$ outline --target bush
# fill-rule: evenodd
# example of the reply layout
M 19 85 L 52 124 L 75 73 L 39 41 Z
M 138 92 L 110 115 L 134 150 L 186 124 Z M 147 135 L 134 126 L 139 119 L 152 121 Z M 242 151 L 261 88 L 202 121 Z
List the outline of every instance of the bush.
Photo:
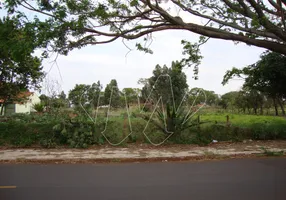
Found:
M 70 147 L 75 148 L 86 148 L 90 145 L 95 144 L 95 133 L 96 135 L 94 123 L 90 122 L 85 122 L 77 120 L 71 121 L 72 120 L 68 121 L 64 121 L 53 126 L 53 130 L 57 138 L 61 144 L 68 144 Z
M 105 137 L 113 144 L 120 143 L 123 139 L 127 137 L 122 144 L 129 142 L 152 143 L 158 144 L 165 140 L 169 135 L 163 132 L 153 123 L 149 123 L 147 128 L 147 122 L 140 117 L 131 117 L 132 133 L 129 137 L 126 136 L 131 132 L 128 119 L 121 117 L 110 117 L 106 127 L 106 120 L 98 117 L 96 125 L 90 120 L 83 116 L 76 116 L 70 117 L 64 112 L 60 112 L 56 115 L 51 115 L 47 113 L 37 114 L 17 114 L 7 117 L 0 117 L 0 145 L 6 145 L 20 147 L 27 147 L 33 145 L 40 145 L 46 148 L 52 148 L 57 146 L 66 145 L 75 148 L 86 148 L 91 145 L 95 145 L 107 143 Z M 211 121 L 213 123 L 197 124 L 181 131 L 180 134 L 174 134 L 168 139 L 168 143 L 183 144 L 197 144 L 202 145 L 209 144 L 212 140 L 225 141 L 241 141 L 245 139 L 261 140 L 282 139 L 286 139 L 286 120 L 282 118 L 270 117 L 263 117 L 259 118 L 253 117 L 234 115 L 231 118 L 231 124 L 228 126 L 224 123 L 225 115 L 208 116 L 204 115 L 202 119 Z M 150 142 L 143 134 L 143 129 L 150 140 Z M 104 136 L 101 134 L 103 132 Z
M 26 147 L 28 146 L 40 144 L 40 140 L 45 139 L 52 138 L 52 128 L 53 124 L 33 123 L 29 123 L 29 124 L 19 121 L 9 121 L 11 122 L 0 123 L 0 140 L 2 141 L 3 145 L 11 145 L 19 147 Z
M 37 111 L 38 112 L 43 112 L 45 107 L 44 104 L 40 103 L 37 103 L 33 105 L 33 109 Z

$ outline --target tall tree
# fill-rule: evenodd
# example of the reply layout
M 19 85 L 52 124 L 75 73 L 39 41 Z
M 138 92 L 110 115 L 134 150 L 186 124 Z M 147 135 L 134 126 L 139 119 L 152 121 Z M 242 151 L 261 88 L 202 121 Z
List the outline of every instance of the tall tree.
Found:
M 273 52 L 269 52 L 267 51 L 261 55 L 260 60 L 254 64 L 253 64 L 242 69 L 233 68 L 232 70 L 227 71 L 224 77 L 223 84 L 225 84 L 231 79 L 236 76 L 245 78 L 244 87 L 259 91 L 273 99 L 274 104 L 277 116 L 278 114 L 277 106 L 279 105 L 281 109 L 283 114 L 285 114 L 283 103 L 283 100 L 286 96 L 286 91 L 285 87 L 286 83 L 286 56 Z
M 189 101 L 192 105 L 194 102 L 194 105 L 202 103 L 206 103 L 206 104 L 211 106 L 212 105 L 217 105 L 219 101 L 219 97 L 217 93 L 216 95 L 214 91 L 205 90 L 201 88 L 192 88 L 189 92 Z
M 129 103 L 136 104 L 138 103 L 138 99 L 139 91 L 141 91 L 137 88 L 124 88 L 122 91 L 123 94 L 126 95 L 126 99 L 128 103 L 129 105 Z
M 39 83 L 41 82 L 44 75 L 43 68 L 41 64 L 41 59 L 37 57 L 32 55 L 37 47 L 34 41 L 33 35 L 34 37 L 33 31 L 30 27 L 22 25 L 20 20 L 16 17 L 8 17 L 0 19 L 0 98 L 2 102 L 3 106 L 1 106 L 1 114 L 3 114 L 3 109 L 7 103 L 12 102 L 16 100 L 18 101 L 18 95 L 21 91 L 25 91 L 31 89 L 39 89 L 40 87 Z
M 141 91 L 147 94 L 141 94 L 150 98 L 146 101 L 152 101 L 153 104 L 157 103 L 161 99 L 164 105 L 168 105 L 178 107 L 186 94 L 188 90 L 187 78 L 185 73 L 182 71 L 184 66 L 179 62 L 172 62 L 171 67 L 168 68 L 165 64 L 162 68 L 160 65 L 156 65 L 155 69 L 153 71 L 153 76 L 148 79 L 148 82 Z
M 236 107 L 235 103 L 238 96 L 239 96 L 239 92 L 237 91 L 233 91 L 226 93 L 221 96 L 219 104 L 220 106 L 221 104 L 222 108 L 227 109 L 231 109 L 233 112 Z
M 88 90 L 88 99 L 92 105 L 94 109 L 98 106 L 99 106 L 101 102 L 100 99 L 102 98 L 101 94 L 102 86 L 100 83 L 100 81 L 96 82 L 98 83 L 93 83 Z
M 90 87 L 89 85 L 83 84 L 76 84 L 74 88 L 73 89 L 69 91 L 68 98 L 71 102 L 71 104 L 77 107 L 81 106 L 80 105 L 84 106 L 88 104 L 89 104 L 88 94 L 88 90 Z
M 61 93 L 55 97 L 54 98 L 50 98 L 50 104 L 52 108 L 61 109 L 59 108 L 64 108 L 69 106 L 68 99 L 67 101 L 66 95 L 63 90 L 62 92 L 61 90 Z
M 146 100 L 145 105 L 142 109 L 147 108 L 148 112 L 150 104 L 151 102 L 152 112 L 151 114 L 147 112 L 147 113 L 140 115 L 143 119 L 153 124 L 169 137 L 174 133 L 176 136 L 180 136 L 181 132 L 186 129 L 190 127 L 198 124 L 200 122 L 194 121 L 192 123 L 192 118 L 194 111 L 187 109 L 184 104 L 188 102 L 187 101 L 188 87 L 186 74 L 183 71 L 183 66 L 182 62 L 175 61 L 177 62 L 172 62 L 171 67 L 157 65 L 153 71 L 153 76 L 149 78 L 141 92 L 148 93 L 147 102 Z M 144 107 L 147 105 L 149 107 Z
M 104 101 L 106 105 L 109 105 L 109 103 L 111 107 L 119 107 L 120 105 L 120 93 L 117 82 L 115 79 L 112 79 L 108 85 L 107 83 L 107 85 L 104 92 Z
M 51 45 L 55 51 L 65 54 L 74 48 L 80 48 L 87 45 L 93 45 L 109 43 L 121 38 L 123 39 L 130 40 L 143 37 L 145 41 L 152 41 L 152 33 L 167 30 L 184 30 L 201 35 L 206 37 L 239 42 L 264 48 L 286 55 L 286 24 L 285 26 L 286 9 L 285 0 L 206 0 L 191 1 L 185 0 L 128 0 L 124 1 L 114 0 L 106 1 L 102 0 L 98 1 L 90 1 L 86 0 L 80 1 L 75 0 L 63 1 L 50 0 L 40 1 L 36 1 L 31 4 L 26 0 L 5 0 L 4 5 L 9 13 L 21 12 L 22 10 L 38 12 L 38 17 L 29 20 L 29 24 L 36 27 L 39 32 L 37 36 L 38 40 L 41 41 L 43 46 Z M 136 45 L 138 49 L 151 52 L 148 47 L 137 43 Z M 186 45 L 191 49 L 196 49 L 198 46 Z M 202 38 L 202 43 L 206 42 L 207 38 Z M 181 13 L 172 11 L 181 10 Z M 25 16 L 23 12 L 20 15 Z

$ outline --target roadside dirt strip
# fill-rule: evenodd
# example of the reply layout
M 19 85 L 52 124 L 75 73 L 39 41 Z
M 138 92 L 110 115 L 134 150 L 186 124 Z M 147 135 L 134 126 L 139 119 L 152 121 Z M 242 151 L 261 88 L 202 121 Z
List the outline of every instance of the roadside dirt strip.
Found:
M 128 145 L 125 147 L 98 146 L 87 149 L 71 149 L 67 148 L 47 149 L 37 148 L 39 147 L 21 149 L 2 147 L 0 150 L 0 163 L 91 163 L 114 162 L 153 162 L 158 161 L 162 162 L 175 161 L 198 160 L 220 159 L 245 157 L 268 156 L 286 156 L 286 141 L 243 141 L 245 142 L 237 143 L 226 142 L 220 143 L 220 142 L 201 147 L 194 145 L 165 145 L 157 147 L 145 144 L 136 144 Z

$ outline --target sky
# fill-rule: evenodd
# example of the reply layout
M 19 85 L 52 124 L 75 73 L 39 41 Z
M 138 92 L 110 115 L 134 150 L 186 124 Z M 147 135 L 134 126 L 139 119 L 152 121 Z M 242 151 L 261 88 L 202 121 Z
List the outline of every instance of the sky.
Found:
M 47 60 L 43 63 L 45 71 L 49 71 L 48 75 L 49 79 L 56 80 L 61 84 L 63 90 L 67 92 L 74 87 L 75 84 L 91 84 L 99 80 L 104 87 L 109 83 L 111 79 L 116 79 L 120 90 L 127 87 L 138 88 L 143 87 L 136 82 L 141 78 L 148 78 L 152 76 L 152 72 L 157 64 L 170 66 L 172 61 L 179 60 L 182 58 L 182 46 L 179 42 L 183 39 L 193 41 L 197 40 L 197 35 L 186 31 L 165 31 L 153 35 L 154 39 L 150 47 L 154 52 L 152 55 L 134 50 L 128 53 L 129 50 L 125 47 L 121 40 L 117 41 L 113 43 L 95 46 L 90 46 L 70 52 L 67 56 L 59 56 L 57 59 L 58 68 L 55 64 L 52 67 L 52 62 Z M 261 53 L 266 50 L 257 47 L 240 44 L 236 45 L 231 41 L 227 41 L 211 39 L 201 47 L 201 51 L 203 58 L 199 70 L 199 80 L 192 79 L 193 73 L 193 68 L 185 68 L 184 71 L 187 75 L 189 88 L 198 87 L 214 91 L 219 94 L 223 94 L 230 91 L 239 90 L 243 83 L 243 80 L 233 80 L 224 86 L 221 83 L 225 72 L 233 67 L 242 68 L 257 61 Z M 130 48 L 134 48 L 134 43 L 127 43 Z
M 199 36 L 187 31 L 173 30 L 169 31 L 158 32 L 153 34 L 153 41 L 150 47 L 154 53 L 151 55 L 135 50 L 135 45 L 136 41 L 124 41 L 128 46 L 134 49 L 130 52 L 120 39 L 112 43 L 108 44 L 88 46 L 81 49 L 74 50 L 66 56 L 59 55 L 56 60 L 58 65 L 53 62 L 55 55 L 49 59 L 43 61 L 44 70 L 47 74 L 41 93 L 49 94 L 46 85 L 52 85 L 59 93 L 62 89 L 66 94 L 70 90 L 77 84 L 91 84 L 99 80 L 104 87 L 109 83 L 111 79 L 116 79 L 120 90 L 127 87 L 136 88 L 142 88 L 142 85 L 136 84 L 140 78 L 148 78 L 152 76 L 152 72 L 157 64 L 170 66 L 172 61 L 179 60 L 182 58 L 182 49 L 181 40 L 187 40 L 193 42 L 198 41 Z M 242 68 L 257 61 L 260 55 L 266 49 L 246 45 L 241 43 L 236 45 L 231 41 L 227 41 L 215 39 L 210 39 L 207 43 L 200 47 L 203 58 L 199 70 L 199 80 L 192 79 L 193 73 L 193 68 L 184 68 L 187 77 L 189 88 L 198 87 L 213 91 L 219 94 L 223 94 L 230 91 L 239 90 L 243 84 L 243 80 L 236 80 L 230 81 L 225 87 L 221 83 L 225 72 L 233 67 Z M 180 15 L 185 21 L 193 21 L 198 22 L 198 19 L 188 17 L 185 13 L 181 12 Z M 4 11 L 0 11 L 0 16 L 4 15 Z M 174 8 L 173 13 L 178 12 Z M 55 86 L 54 82 L 58 82 Z

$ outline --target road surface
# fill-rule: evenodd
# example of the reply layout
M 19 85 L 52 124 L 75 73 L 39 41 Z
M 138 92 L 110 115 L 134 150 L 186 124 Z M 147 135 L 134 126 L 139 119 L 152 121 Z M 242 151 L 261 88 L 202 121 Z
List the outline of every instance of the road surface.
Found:
M 286 158 L 264 158 L 262 159 L 243 159 L 233 160 L 168 163 L 170 162 L 158 163 L 102 164 L 61 164 L 39 165 L 18 164 L 14 165 L 6 164 L 0 164 L 0 200 L 57 200 L 96 200 L 115 199 L 134 200 L 138 199 L 171 200 L 268 200 L 286 200 Z

